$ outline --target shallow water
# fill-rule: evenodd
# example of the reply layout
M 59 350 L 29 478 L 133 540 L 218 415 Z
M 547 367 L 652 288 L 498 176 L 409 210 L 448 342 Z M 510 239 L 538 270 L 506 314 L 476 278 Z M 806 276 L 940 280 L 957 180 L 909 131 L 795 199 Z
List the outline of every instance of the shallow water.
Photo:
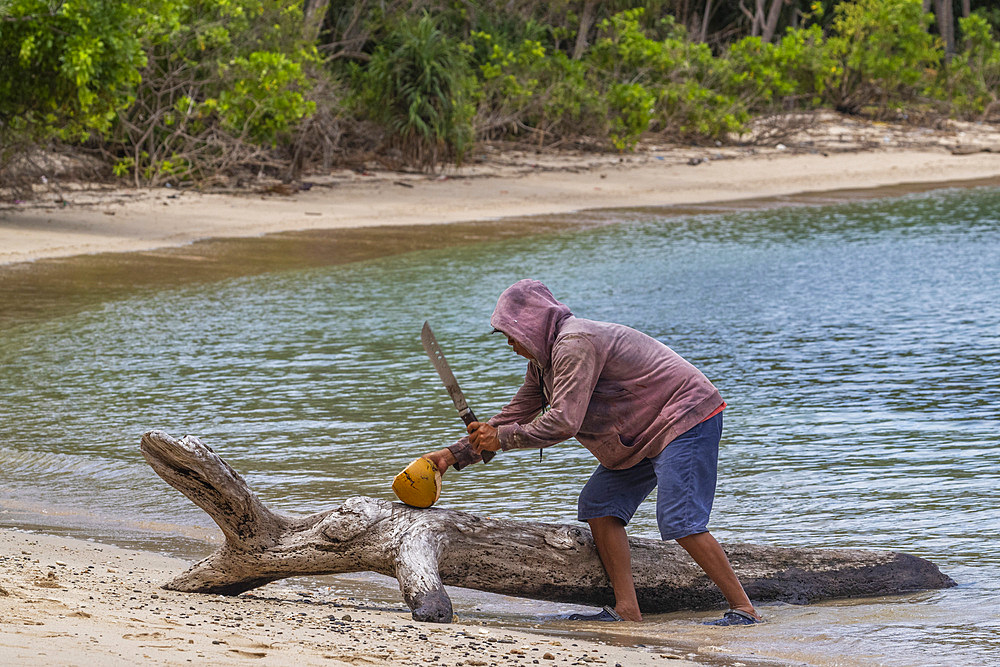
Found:
M 1000 348 L 1000 188 L 946 191 L 864 203 L 666 218 L 654 211 L 604 212 L 622 224 L 541 236 L 495 239 L 484 233 L 459 246 L 420 249 L 391 257 L 329 266 L 323 261 L 269 265 L 270 274 L 176 282 L 103 292 L 100 277 L 74 284 L 69 307 L 29 306 L 38 293 L 5 292 L 3 299 L 24 299 L 23 308 L 7 308 L 0 340 L 0 525 L 37 525 L 189 556 L 203 553 L 214 530 L 207 516 L 158 479 L 140 457 L 137 437 L 150 428 L 197 435 L 223 455 L 271 507 L 288 512 L 320 511 L 357 494 L 391 499 L 391 477 L 415 456 L 454 441 L 462 427 L 419 343 L 420 324 L 429 318 L 474 409 L 484 418 L 499 408 L 519 383 L 524 365 L 487 326 L 498 292 L 521 276 L 540 278 L 580 316 L 626 322 L 663 340 L 706 372 L 729 402 L 712 531 L 722 540 L 793 546 L 848 546 L 903 550 L 930 559 L 960 583 L 958 588 L 891 599 L 767 607 L 768 625 L 721 634 L 697 625 L 704 613 L 659 616 L 620 641 L 716 646 L 716 657 L 777 658 L 814 664 L 979 665 L 1000 662 L 1000 513 L 997 509 Z M 567 443 L 544 451 L 502 455 L 485 468 L 447 475 L 440 505 L 524 520 L 573 522 L 576 494 L 595 464 L 582 446 Z M 459 612 L 482 620 L 562 629 L 554 606 L 459 592 Z M 656 536 L 653 504 L 647 501 L 629 529 L 635 535 Z M 348 578 L 375 599 L 399 605 L 391 585 Z

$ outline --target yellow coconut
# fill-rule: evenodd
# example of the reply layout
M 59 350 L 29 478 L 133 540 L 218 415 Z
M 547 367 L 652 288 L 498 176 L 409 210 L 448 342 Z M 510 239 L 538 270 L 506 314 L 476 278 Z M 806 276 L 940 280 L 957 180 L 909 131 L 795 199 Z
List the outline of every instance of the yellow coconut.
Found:
M 428 459 L 420 457 L 416 459 L 395 477 L 392 488 L 397 497 L 405 504 L 419 508 L 427 508 L 434 504 L 440 497 L 442 477 L 435 464 Z

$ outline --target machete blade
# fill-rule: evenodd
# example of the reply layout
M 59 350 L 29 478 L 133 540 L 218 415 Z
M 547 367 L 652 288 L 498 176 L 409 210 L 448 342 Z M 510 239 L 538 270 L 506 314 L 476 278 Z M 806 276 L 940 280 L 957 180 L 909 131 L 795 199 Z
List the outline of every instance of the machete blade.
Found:
M 429 323 L 425 321 L 421 331 L 421 341 L 424 348 L 450 396 L 463 421 L 467 425 L 478 420 L 468 405 L 464 395 L 431 329 Z M 484 464 L 494 457 L 494 452 L 484 451 L 481 452 Z

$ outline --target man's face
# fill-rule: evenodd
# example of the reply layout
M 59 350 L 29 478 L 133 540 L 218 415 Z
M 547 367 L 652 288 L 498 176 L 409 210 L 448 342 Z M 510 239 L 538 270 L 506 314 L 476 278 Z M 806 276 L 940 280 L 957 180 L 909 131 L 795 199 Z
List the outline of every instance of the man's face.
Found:
M 524 357 L 530 361 L 534 361 L 534 359 L 527 350 L 516 341 L 512 338 L 508 336 L 507 339 L 508 345 L 512 347 L 513 351 L 520 356 Z

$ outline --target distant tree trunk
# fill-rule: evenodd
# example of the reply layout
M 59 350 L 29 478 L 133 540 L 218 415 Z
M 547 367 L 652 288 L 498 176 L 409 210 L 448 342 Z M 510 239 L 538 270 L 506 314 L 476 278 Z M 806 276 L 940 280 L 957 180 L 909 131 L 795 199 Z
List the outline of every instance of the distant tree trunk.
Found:
M 706 0 L 699 35 L 699 41 L 703 43 L 707 41 L 708 28 L 712 14 L 713 0 Z
M 594 21 L 598 0 L 586 0 L 581 13 L 577 37 L 572 56 L 574 60 L 580 59 L 588 46 L 587 38 Z
M 761 35 L 764 23 L 765 9 L 765 0 L 756 0 L 756 5 L 755 10 L 752 16 L 751 32 L 751 36 L 759 36 Z
M 681 25 L 687 26 L 692 13 L 689 4 L 686 0 L 676 0 L 672 3 L 672 13 L 677 23 Z
M 305 3 L 303 27 L 303 38 L 307 43 L 316 44 L 331 0 L 309 0 Z
M 767 16 L 767 20 L 762 33 L 762 40 L 767 43 L 772 42 L 782 10 L 787 0 L 773 0 Z
M 962 0 L 962 14 L 963 18 L 968 18 L 971 13 L 971 0 Z
M 955 39 L 954 24 L 952 8 L 952 0 L 936 0 L 936 18 L 940 34 L 945 42 L 945 56 L 948 60 L 955 52 Z

